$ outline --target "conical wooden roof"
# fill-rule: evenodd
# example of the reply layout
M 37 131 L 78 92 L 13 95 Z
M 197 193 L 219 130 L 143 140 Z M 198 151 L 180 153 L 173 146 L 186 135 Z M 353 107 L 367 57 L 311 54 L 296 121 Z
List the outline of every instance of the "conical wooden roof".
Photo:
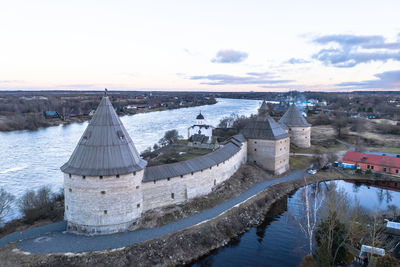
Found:
M 61 167 L 62 172 L 78 175 L 93 176 L 103 176 L 110 175 L 125 174 L 141 170 L 146 166 L 147 162 L 141 159 L 130 137 L 115 111 L 108 97 L 104 95 L 94 115 L 70 158 L 68 162 Z
M 284 124 L 289 127 L 310 127 L 311 125 L 306 120 L 298 109 L 295 104 L 292 104 L 286 112 L 279 121 L 279 122 Z
M 253 120 L 243 129 L 242 134 L 247 138 L 254 139 L 277 140 L 291 136 L 282 128 L 280 124 L 275 121 L 272 117 L 268 116 L 259 116 L 254 120 Z

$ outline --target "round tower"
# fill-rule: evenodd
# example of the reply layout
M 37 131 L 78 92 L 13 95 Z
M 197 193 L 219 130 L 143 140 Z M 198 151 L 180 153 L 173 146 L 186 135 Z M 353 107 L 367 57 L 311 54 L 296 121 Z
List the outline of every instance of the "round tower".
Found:
M 69 160 L 60 168 L 64 174 L 65 218 L 68 224 L 68 230 L 82 233 L 95 234 L 105 234 L 118 232 L 126 230 L 140 217 L 142 210 L 142 196 L 141 185 L 144 169 L 147 162 L 141 159 L 130 137 L 115 111 L 107 95 L 104 95 L 94 115 Z
M 291 134 L 291 143 L 299 147 L 306 148 L 311 147 L 311 124 L 309 124 L 298 109 L 295 104 L 292 104 L 286 112 L 278 122 L 287 126 L 290 134 Z

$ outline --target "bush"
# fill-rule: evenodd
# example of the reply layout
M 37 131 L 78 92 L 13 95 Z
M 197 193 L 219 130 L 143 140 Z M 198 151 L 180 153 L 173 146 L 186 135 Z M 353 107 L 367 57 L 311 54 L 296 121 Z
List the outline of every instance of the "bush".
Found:
M 170 130 L 166 132 L 165 131 L 164 137 L 159 140 L 159 142 L 158 142 L 161 147 L 175 143 L 180 139 L 184 138 L 183 137 L 179 135 L 178 131 L 174 129 L 175 130 Z
M 13 195 L 7 192 L 2 188 L 0 190 L 0 222 L 1 222 L 3 218 L 7 215 L 10 209 L 11 205 L 15 198 Z
M 300 267 L 317 267 L 317 264 L 314 259 L 312 255 L 310 254 L 309 254 L 305 256 L 302 261 L 300 265 Z
M 365 171 L 366 176 L 367 175 L 371 175 L 372 173 L 373 172 L 369 169 Z
M 394 267 L 399 266 L 399 262 L 393 257 L 389 254 L 384 255 L 386 256 L 380 257 L 378 258 L 376 264 L 377 267 Z
M 361 169 L 356 169 L 355 172 L 357 174 L 362 174 L 363 173 Z
M 56 206 L 57 201 L 62 201 L 64 197 L 62 193 L 58 194 L 54 194 L 48 186 L 43 186 L 36 192 L 32 190 L 26 192 L 19 200 L 18 206 L 24 217 L 25 222 L 31 224 L 40 219 L 49 219 L 53 220 L 62 218 L 64 212 L 63 205 Z

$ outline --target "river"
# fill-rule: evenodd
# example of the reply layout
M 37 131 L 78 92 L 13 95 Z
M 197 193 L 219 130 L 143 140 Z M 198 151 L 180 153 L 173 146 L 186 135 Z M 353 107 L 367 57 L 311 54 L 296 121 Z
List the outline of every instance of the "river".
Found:
M 0 187 L 18 197 L 28 190 L 35 190 L 44 185 L 50 186 L 54 192 L 61 189 L 63 184 L 63 176 L 59 168 L 68 160 L 85 129 L 88 122 L 49 127 L 32 131 L 0 132 Z M 200 111 L 204 115 L 206 124 L 217 126 L 220 120 L 224 117 L 235 114 L 248 116 L 256 112 L 261 102 L 256 100 L 245 100 L 220 98 L 217 104 L 211 105 L 145 113 L 121 117 L 122 121 L 135 144 L 138 151 L 142 151 L 157 142 L 167 130 L 177 129 L 182 136 L 187 138 L 187 128 L 195 123 L 195 119 Z M 18 217 L 19 213 L 15 209 L 7 216 L 6 220 Z
M 232 241 L 226 246 L 215 251 L 209 255 L 199 260 L 194 266 L 299 266 L 303 258 L 307 253 L 307 241 L 294 218 L 300 209 L 304 209 L 304 204 L 300 201 L 301 197 L 300 190 L 293 194 L 285 198 L 278 201 L 273 205 L 262 224 L 257 227 L 252 228 L 238 238 Z M 380 210 L 386 210 L 389 205 L 400 205 L 400 192 L 398 191 L 383 189 L 366 185 L 357 185 L 351 182 L 339 181 L 332 181 L 325 184 L 336 183 L 338 189 L 343 189 L 348 195 L 351 200 L 357 198 L 361 206 L 372 212 Z

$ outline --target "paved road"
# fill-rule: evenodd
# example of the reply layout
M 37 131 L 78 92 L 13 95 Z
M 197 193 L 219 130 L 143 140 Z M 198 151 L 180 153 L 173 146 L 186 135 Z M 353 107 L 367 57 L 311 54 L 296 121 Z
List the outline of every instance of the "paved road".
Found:
M 284 177 L 265 181 L 257 184 L 240 195 L 212 208 L 203 211 L 199 213 L 172 223 L 159 227 L 155 228 L 139 230 L 132 232 L 116 233 L 118 234 L 95 236 L 88 236 L 78 235 L 70 233 L 60 232 L 45 233 L 41 236 L 37 238 L 23 240 L 17 243 L 18 247 L 24 251 L 36 253 L 46 253 L 69 252 L 76 253 L 90 251 L 96 251 L 119 248 L 162 236 L 197 224 L 215 217 L 238 204 L 257 194 L 266 188 L 272 185 L 283 182 L 296 180 L 301 178 L 305 175 L 304 171 L 295 171 Z

